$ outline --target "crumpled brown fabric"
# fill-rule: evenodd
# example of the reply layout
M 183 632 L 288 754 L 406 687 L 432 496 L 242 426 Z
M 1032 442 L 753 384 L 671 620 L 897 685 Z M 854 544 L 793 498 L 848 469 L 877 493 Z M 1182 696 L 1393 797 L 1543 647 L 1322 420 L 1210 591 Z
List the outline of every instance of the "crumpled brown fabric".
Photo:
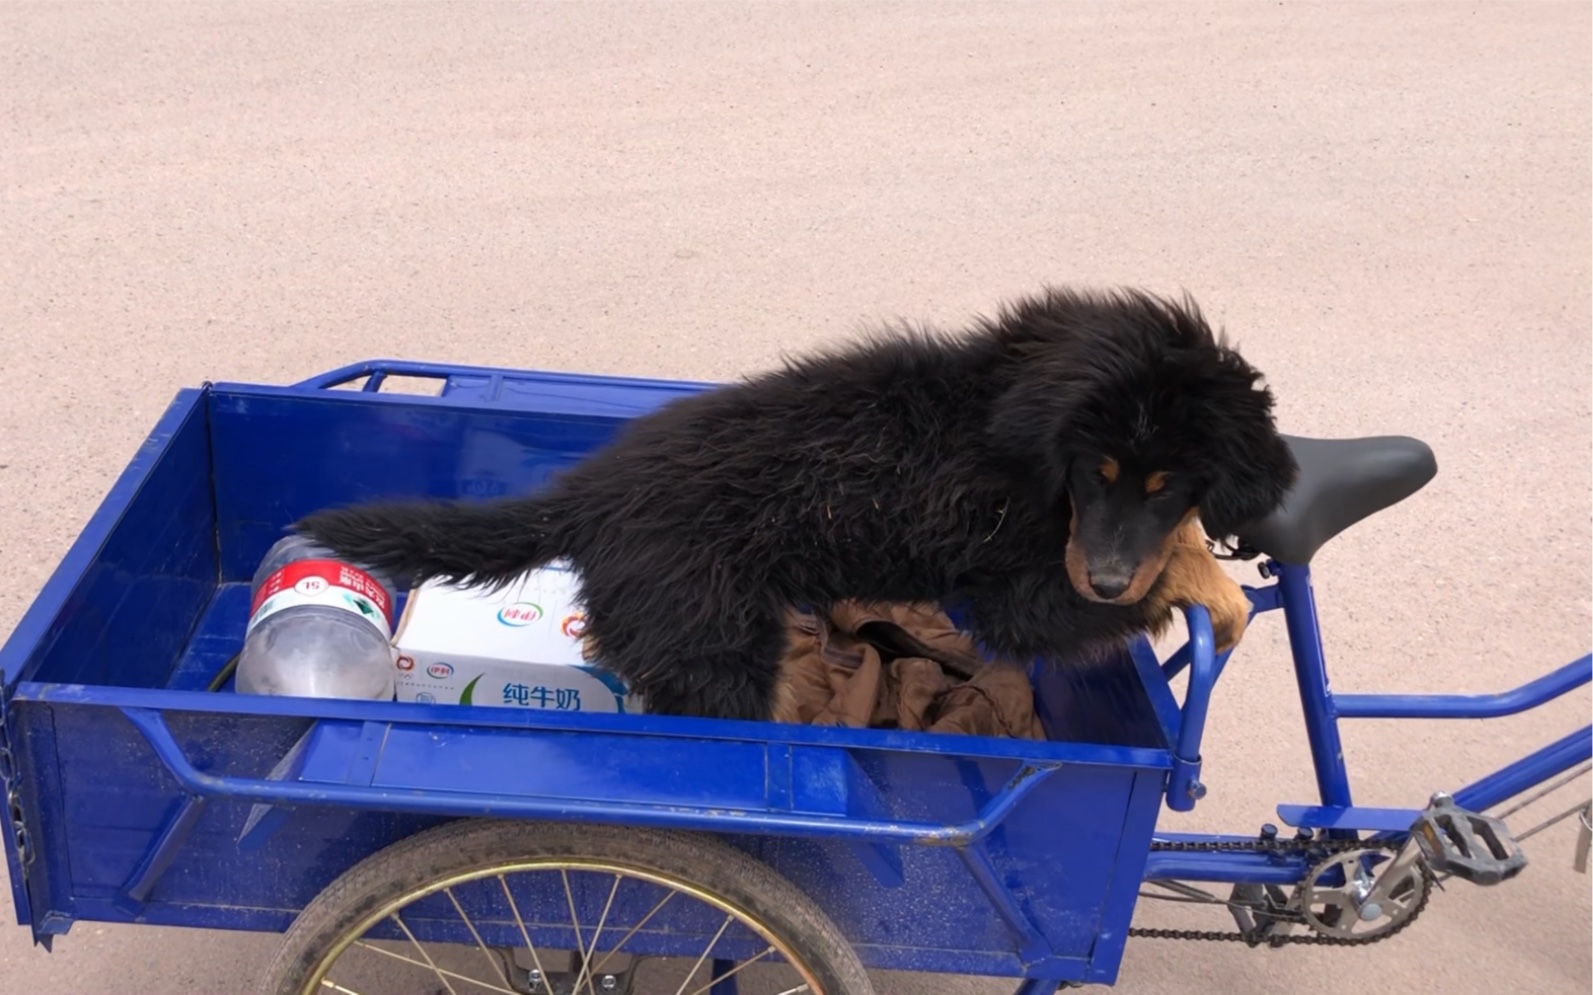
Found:
M 794 611 L 788 614 L 788 648 L 782 660 L 780 693 L 775 712 L 777 722 L 881 728 L 1044 740 L 1046 735 L 1034 710 L 1033 693 L 1025 670 L 1009 663 L 987 661 L 976 649 L 972 639 L 958 629 L 938 606 L 915 604 L 869 604 L 847 601 L 836 604 L 827 617 Z

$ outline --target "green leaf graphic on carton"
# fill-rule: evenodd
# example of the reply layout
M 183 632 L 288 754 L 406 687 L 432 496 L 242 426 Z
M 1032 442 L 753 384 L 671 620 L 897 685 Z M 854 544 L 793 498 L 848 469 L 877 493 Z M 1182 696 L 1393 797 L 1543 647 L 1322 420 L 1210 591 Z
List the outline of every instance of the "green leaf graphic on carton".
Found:
M 470 681 L 461 692 L 459 704 L 468 706 L 473 704 L 473 692 L 482 675 L 478 675 Z

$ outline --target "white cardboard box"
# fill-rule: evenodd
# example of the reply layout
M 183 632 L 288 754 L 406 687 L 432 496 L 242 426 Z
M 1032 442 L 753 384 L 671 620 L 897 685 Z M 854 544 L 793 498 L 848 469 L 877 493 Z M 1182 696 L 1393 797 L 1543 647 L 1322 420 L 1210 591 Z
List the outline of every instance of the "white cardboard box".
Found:
M 425 583 L 410 594 L 394 638 L 397 666 L 397 701 L 529 708 L 578 712 L 641 712 L 643 706 L 619 679 L 592 666 L 582 656 L 583 617 L 575 603 L 579 577 L 564 564 L 556 563 L 530 572 L 496 593 L 439 582 Z

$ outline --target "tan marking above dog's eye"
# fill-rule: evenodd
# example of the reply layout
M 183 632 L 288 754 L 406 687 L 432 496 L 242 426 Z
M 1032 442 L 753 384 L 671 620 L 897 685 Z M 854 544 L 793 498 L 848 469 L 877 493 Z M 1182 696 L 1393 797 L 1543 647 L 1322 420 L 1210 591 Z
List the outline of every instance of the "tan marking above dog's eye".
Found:
M 1148 475 L 1145 480 L 1144 489 L 1147 494 L 1154 494 L 1163 490 L 1167 484 L 1168 473 L 1163 471 L 1157 471 Z
M 1098 471 L 1102 479 L 1108 483 L 1115 483 L 1118 478 L 1120 471 L 1119 465 L 1114 459 L 1107 457 L 1102 460 Z

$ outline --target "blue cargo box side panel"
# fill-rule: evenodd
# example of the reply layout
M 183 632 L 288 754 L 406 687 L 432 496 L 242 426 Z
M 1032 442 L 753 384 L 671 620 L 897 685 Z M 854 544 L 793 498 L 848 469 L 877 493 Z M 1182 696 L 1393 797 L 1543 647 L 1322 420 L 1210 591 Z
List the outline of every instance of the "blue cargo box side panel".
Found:
M 211 486 L 211 444 L 205 392 L 185 391 L 177 398 L 116 483 L 0 652 L 8 686 L 27 680 L 107 686 L 161 687 L 196 625 L 215 587 L 217 574 L 216 521 Z
M 334 785 L 350 780 L 394 791 L 391 808 L 303 805 L 255 849 L 239 846 L 251 804 L 218 799 L 207 806 L 148 894 L 135 893 L 153 843 L 181 814 L 185 792 L 118 709 L 98 705 L 24 701 L 28 729 L 52 733 L 59 752 L 50 787 L 60 806 L 46 846 L 60 856 L 47 910 L 59 922 L 82 919 L 279 930 L 338 874 L 365 855 L 437 821 L 435 814 L 399 811 L 420 795 L 464 792 L 478 796 L 477 815 L 501 815 L 500 799 L 546 798 L 651 805 L 757 812 L 769 805 L 768 743 L 615 733 L 398 725 L 376 729 L 381 751 L 365 758 L 350 748 Z M 924 969 L 931 950 L 939 969 L 1014 974 L 1028 961 L 1023 947 L 1037 943 L 1061 978 L 1087 976 L 1103 922 L 1126 922 L 1157 805 L 1161 774 L 1150 751 L 1102 751 L 1097 762 L 1065 764 L 1010 814 L 984 844 L 997 883 L 1020 915 L 1017 924 L 1003 917 L 957 847 L 887 844 L 900 876 L 894 881 L 855 846 L 834 838 L 748 835 L 728 816 L 722 831 L 815 897 L 876 968 Z M 785 803 L 790 811 L 954 825 L 974 818 L 1011 779 L 1021 759 L 837 747 L 811 785 L 790 785 Z M 300 719 L 168 711 L 166 719 L 189 761 L 207 773 L 261 778 L 306 727 Z M 1036 749 L 1091 757 L 1092 747 Z M 362 724 L 348 722 L 351 748 Z M 867 740 L 866 730 L 837 739 Z
M 6 700 L 25 681 L 161 687 L 203 614 L 217 575 L 207 399 L 204 390 L 185 390 L 176 397 L 105 497 L 0 650 L 0 747 L 6 748 L 8 763 L 0 766 L 0 793 L 14 796 L 19 804 L 0 806 L 13 901 L 19 924 L 38 923 L 28 897 L 29 889 L 43 889 L 47 862 L 38 860 L 60 802 L 33 773 L 53 768 L 54 742 L 51 734 L 24 735 L 15 704 Z
M 642 810 L 724 811 L 726 819 L 694 826 L 722 832 L 820 898 L 874 966 L 1105 980 L 1113 975 L 1166 778 L 1169 718 L 1130 665 L 1112 680 L 1039 675 L 1037 708 L 1054 740 L 1085 738 L 1100 745 L 771 726 L 749 734 L 744 725 L 638 716 L 549 717 L 494 709 L 474 727 L 453 714 L 397 703 L 264 699 L 165 688 L 198 688 L 242 643 L 235 594 L 288 523 L 317 507 L 398 495 L 472 499 L 534 489 L 614 435 L 625 407 L 660 403 L 669 392 L 642 387 L 590 409 L 569 384 L 565 401 L 535 410 L 536 378 L 515 377 L 516 391 L 428 397 L 227 386 L 185 393 L 156 430 L 0 658 L 27 673 L 9 707 L 36 858 L 25 877 L 12 867 L 17 907 L 48 932 L 63 932 L 74 919 L 279 930 L 324 886 L 359 859 L 446 816 L 506 814 L 537 806 L 542 816 L 632 822 Z M 330 791 L 360 786 L 386 795 L 299 805 L 251 850 L 239 843 L 252 804 L 231 797 L 196 803 L 128 716 L 141 710 L 168 725 L 184 759 L 205 776 L 261 779 L 318 719 L 329 745 L 313 770 Z M 948 825 L 972 818 L 1029 762 L 1057 769 L 983 840 L 980 862 L 953 846 L 858 845 L 843 832 L 771 835 L 754 820 L 805 814 L 844 824 L 907 822 Z M 338 754 L 350 735 L 379 748 Z M 789 751 L 785 766 L 769 760 L 771 749 Z
M 534 490 L 613 436 L 621 423 L 612 418 L 494 410 L 406 397 L 334 392 L 308 397 L 284 393 L 252 394 L 217 390 L 212 397 L 215 488 L 223 579 L 247 581 L 270 545 L 298 518 L 320 508 L 394 497 L 478 499 Z

